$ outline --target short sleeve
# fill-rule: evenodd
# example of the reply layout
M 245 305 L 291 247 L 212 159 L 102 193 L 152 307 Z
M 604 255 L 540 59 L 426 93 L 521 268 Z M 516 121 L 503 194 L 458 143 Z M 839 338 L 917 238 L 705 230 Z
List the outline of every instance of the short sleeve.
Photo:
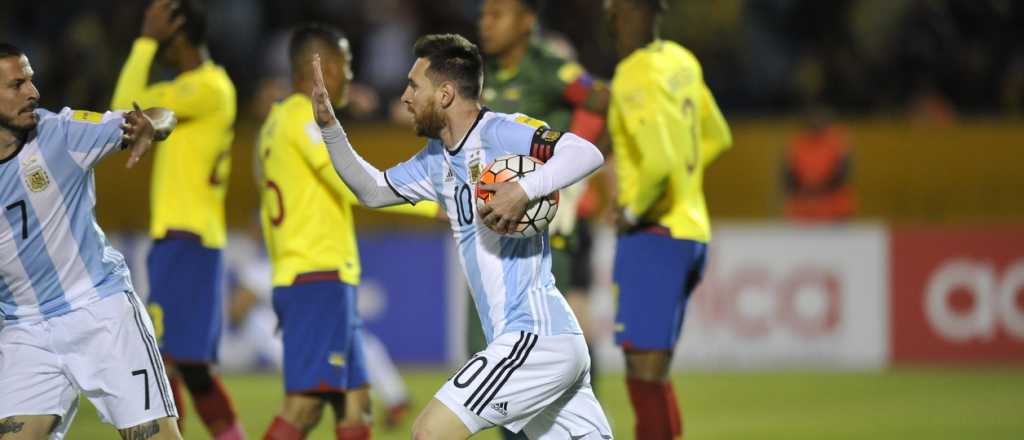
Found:
M 64 108 L 59 115 L 59 119 L 64 127 L 65 141 L 71 155 L 75 162 L 84 170 L 90 169 L 111 153 L 118 151 L 122 148 L 122 133 L 121 125 L 124 120 L 122 111 L 109 111 L 105 113 L 100 113 Z
M 437 201 L 437 196 L 430 177 L 430 148 L 429 144 L 413 157 L 386 170 L 384 174 L 387 183 L 396 194 L 412 204 L 424 200 Z
M 287 134 L 290 142 L 295 146 L 299 153 L 311 168 L 318 171 L 331 165 L 330 155 L 322 139 L 320 130 L 316 123 L 310 118 L 305 123 L 292 125 L 286 128 L 289 130 Z
M 705 84 L 701 84 L 701 118 L 700 122 L 701 138 L 701 149 L 700 153 L 704 167 L 708 165 L 723 152 L 732 146 L 732 138 L 730 129 L 710 90 Z
M 498 146 L 502 150 L 509 153 L 532 156 L 542 161 L 547 161 L 553 154 L 555 146 L 562 136 L 563 132 L 552 130 L 543 122 L 521 114 L 515 114 L 512 119 L 502 118 L 492 118 L 485 126 L 483 132 L 485 143 Z
M 337 174 L 332 164 L 329 152 L 323 142 L 320 129 L 313 120 L 310 112 L 309 118 L 293 116 L 288 120 L 296 122 L 287 124 L 284 129 L 289 130 L 285 133 L 287 141 L 296 151 L 302 159 L 337 196 L 346 203 L 357 203 L 357 198 Z

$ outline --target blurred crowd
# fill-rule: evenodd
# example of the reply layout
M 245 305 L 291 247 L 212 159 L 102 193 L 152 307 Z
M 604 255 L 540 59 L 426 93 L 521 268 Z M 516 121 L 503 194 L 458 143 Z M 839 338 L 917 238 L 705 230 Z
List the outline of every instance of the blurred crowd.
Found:
M 847 114 L 924 114 L 945 118 L 961 113 L 991 115 L 1024 113 L 1024 2 L 1008 0 L 669 0 L 670 10 L 663 23 L 662 35 L 685 44 L 702 60 L 707 80 L 727 114 L 797 113 L 811 105 L 825 105 Z M 393 100 L 403 90 L 414 38 L 427 32 L 457 32 L 475 39 L 479 0 L 208 0 L 211 50 L 215 60 L 226 67 L 236 83 L 241 106 L 257 117 L 281 92 L 287 80 L 286 37 L 291 26 L 310 19 L 342 25 L 353 44 L 357 85 L 354 90 L 352 116 L 369 119 L 389 119 Z M 0 39 L 21 46 L 32 58 L 45 107 L 65 105 L 98 109 L 107 107 L 118 70 L 139 30 L 146 1 L 100 0 L 46 0 L 34 2 L 6 2 L 0 20 Z M 544 39 L 564 51 L 574 54 L 591 72 L 609 78 L 616 62 L 602 16 L 601 0 L 548 0 L 541 11 Z

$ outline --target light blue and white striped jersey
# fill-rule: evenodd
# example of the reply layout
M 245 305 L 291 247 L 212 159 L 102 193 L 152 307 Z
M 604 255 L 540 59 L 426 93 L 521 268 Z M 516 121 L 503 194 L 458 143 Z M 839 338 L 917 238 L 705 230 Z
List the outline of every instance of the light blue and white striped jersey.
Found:
M 495 113 L 484 109 L 456 150 L 448 151 L 439 139 L 430 139 L 425 147 L 412 158 L 385 171 L 386 181 L 398 195 L 413 203 L 423 200 L 437 201 L 445 209 L 459 249 L 460 260 L 469 283 L 487 342 L 507 332 L 526 331 L 541 335 L 582 334 L 579 325 L 569 306 L 555 285 L 551 269 L 551 252 L 549 238 L 546 231 L 528 238 L 503 237 L 483 224 L 476 212 L 475 187 L 481 173 L 490 162 L 499 157 L 512 154 L 541 156 L 542 161 L 548 159 L 553 148 L 537 148 L 548 131 L 536 121 L 524 116 Z
M 92 113 L 65 108 L 58 114 L 40 109 L 35 111 L 40 121 L 20 150 L 0 163 L 0 232 L 0 323 L 22 322 L 45 319 L 63 314 L 110 295 L 132 289 L 129 272 L 122 255 L 110 246 L 94 216 L 95 196 L 93 168 L 102 158 L 119 149 L 122 133 L 120 126 L 123 120 L 122 112 Z

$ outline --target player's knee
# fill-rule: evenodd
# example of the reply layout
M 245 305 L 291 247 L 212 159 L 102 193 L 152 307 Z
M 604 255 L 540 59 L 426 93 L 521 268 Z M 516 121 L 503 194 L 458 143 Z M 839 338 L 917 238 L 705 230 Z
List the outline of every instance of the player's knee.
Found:
M 432 429 L 425 424 L 421 424 L 418 419 L 414 425 L 412 431 L 412 436 L 413 440 L 433 440 L 442 438 L 436 430 Z
M 183 440 L 177 428 L 176 419 L 169 417 L 138 424 L 129 428 L 118 430 L 122 439 L 130 439 L 143 438 L 155 440 Z
M 432 416 L 428 413 L 423 413 L 415 421 L 412 428 L 412 438 L 415 440 L 435 440 L 439 439 L 448 440 L 456 440 L 469 438 L 469 434 L 457 419 L 453 422 L 434 416 Z M 453 425 L 454 422 L 457 426 Z
M 635 379 L 647 381 L 658 381 L 665 380 L 668 376 L 671 358 L 671 352 L 647 351 L 649 352 L 627 352 L 626 357 L 627 377 L 631 379 Z
M 326 401 L 322 399 L 308 396 L 290 396 L 286 398 L 282 415 L 286 420 L 294 425 L 304 432 L 307 432 L 318 424 L 322 416 L 325 407 Z
M 197 394 L 201 395 L 210 391 L 214 386 L 212 374 L 209 365 L 204 364 L 184 365 L 178 364 L 177 369 L 189 391 L 193 394 Z

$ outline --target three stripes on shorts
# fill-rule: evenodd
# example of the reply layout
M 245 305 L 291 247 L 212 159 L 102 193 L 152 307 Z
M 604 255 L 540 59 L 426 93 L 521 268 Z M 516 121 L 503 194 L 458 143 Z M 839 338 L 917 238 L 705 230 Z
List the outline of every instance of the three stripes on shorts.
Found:
M 538 335 L 520 330 L 519 338 L 508 355 L 502 358 L 465 402 L 464 406 L 479 415 L 496 396 L 501 389 L 507 382 L 513 373 L 525 363 L 531 351 L 538 341 Z

